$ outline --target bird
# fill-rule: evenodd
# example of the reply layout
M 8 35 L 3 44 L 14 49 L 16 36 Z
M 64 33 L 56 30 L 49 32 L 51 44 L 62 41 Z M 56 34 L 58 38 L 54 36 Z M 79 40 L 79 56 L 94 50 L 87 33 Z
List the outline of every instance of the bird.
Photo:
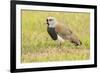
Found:
M 82 43 L 78 37 L 66 26 L 65 25 L 65 24 L 57 21 L 55 17 L 50 16 L 46 18 L 46 23 L 47 21 L 46 25 L 47 23 L 47 31 L 50 36 L 54 41 L 58 41 L 60 45 L 64 42 L 67 41 L 68 41 L 75 45 L 76 46 L 78 46 L 82 44 Z

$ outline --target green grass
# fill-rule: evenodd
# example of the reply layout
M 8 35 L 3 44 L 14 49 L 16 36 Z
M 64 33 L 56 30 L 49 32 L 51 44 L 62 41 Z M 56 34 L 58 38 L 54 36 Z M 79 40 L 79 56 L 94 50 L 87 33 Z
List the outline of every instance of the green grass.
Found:
M 89 59 L 90 55 L 90 14 L 88 13 L 82 13 L 60 12 L 55 12 L 39 11 L 30 11 L 22 10 L 22 54 L 21 59 L 23 64 L 24 61 L 25 63 L 38 62 L 56 61 L 69 60 L 85 60 Z M 83 45 L 77 47 L 73 45 L 73 44 L 67 41 L 63 43 L 61 47 L 58 47 L 57 42 L 56 42 L 52 40 L 47 32 L 47 28 L 46 19 L 48 16 L 52 16 L 56 18 L 57 20 L 66 24 L 66 27 L 69 27 L 73 32 L 74 33 L 79 37 L 83 44 Z

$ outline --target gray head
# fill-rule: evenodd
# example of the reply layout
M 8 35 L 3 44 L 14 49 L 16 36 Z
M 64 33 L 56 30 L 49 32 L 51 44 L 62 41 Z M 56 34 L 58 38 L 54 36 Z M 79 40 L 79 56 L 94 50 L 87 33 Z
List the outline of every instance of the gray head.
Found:
M 55 27 L 56 23 L 56 19 L 53 17 L 47 17 L 47 21 L 48 27 Z

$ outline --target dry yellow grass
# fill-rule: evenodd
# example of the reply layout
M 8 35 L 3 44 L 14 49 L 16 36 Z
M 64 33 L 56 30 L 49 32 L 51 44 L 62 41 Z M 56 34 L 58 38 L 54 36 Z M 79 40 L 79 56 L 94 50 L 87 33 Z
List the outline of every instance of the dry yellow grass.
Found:
M 72 48 L 68 49 L 69 48 L 45 48 L 47 49 L 36 52 L 31 53 L 31 52 L 24 53 L 22 56 L 23 56 L 23 61 L 24 63 L 37 62 L 53 61 L 60 61 L 67 60 L 65 61 L 72 60 L 84 60 L 85 58 L 85 60 L 89 59 L 90 53 L 89 49 L 75 48 L 70 49 Z

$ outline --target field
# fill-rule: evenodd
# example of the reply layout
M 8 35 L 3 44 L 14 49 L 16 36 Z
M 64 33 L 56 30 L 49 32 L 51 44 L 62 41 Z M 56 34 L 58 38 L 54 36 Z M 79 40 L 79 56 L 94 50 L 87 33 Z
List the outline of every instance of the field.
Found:
M 86 60 L 90 58 L 90 14 L 88 13 L 82 13 L 66 12 L 56 12 L 40 11 L 22 10 L 21 14 L 22 32 L 22 50 L 21 59 L 22 63 L 26 63 L 39 62 L 56 61 L 71 60 Z M 47 32 L 47 28 L 46 19 L 48 16 L 52 16 L 56 18 L 57 20 L 66 24 L 66 27 L 70 28 L 78 37 L 82 42 L 82 45 L 80 46 L 75 46 L 71 43 L 68 41 L 64 42 L 61 46 L 58 46 L 56 41 L 53 41 Z

